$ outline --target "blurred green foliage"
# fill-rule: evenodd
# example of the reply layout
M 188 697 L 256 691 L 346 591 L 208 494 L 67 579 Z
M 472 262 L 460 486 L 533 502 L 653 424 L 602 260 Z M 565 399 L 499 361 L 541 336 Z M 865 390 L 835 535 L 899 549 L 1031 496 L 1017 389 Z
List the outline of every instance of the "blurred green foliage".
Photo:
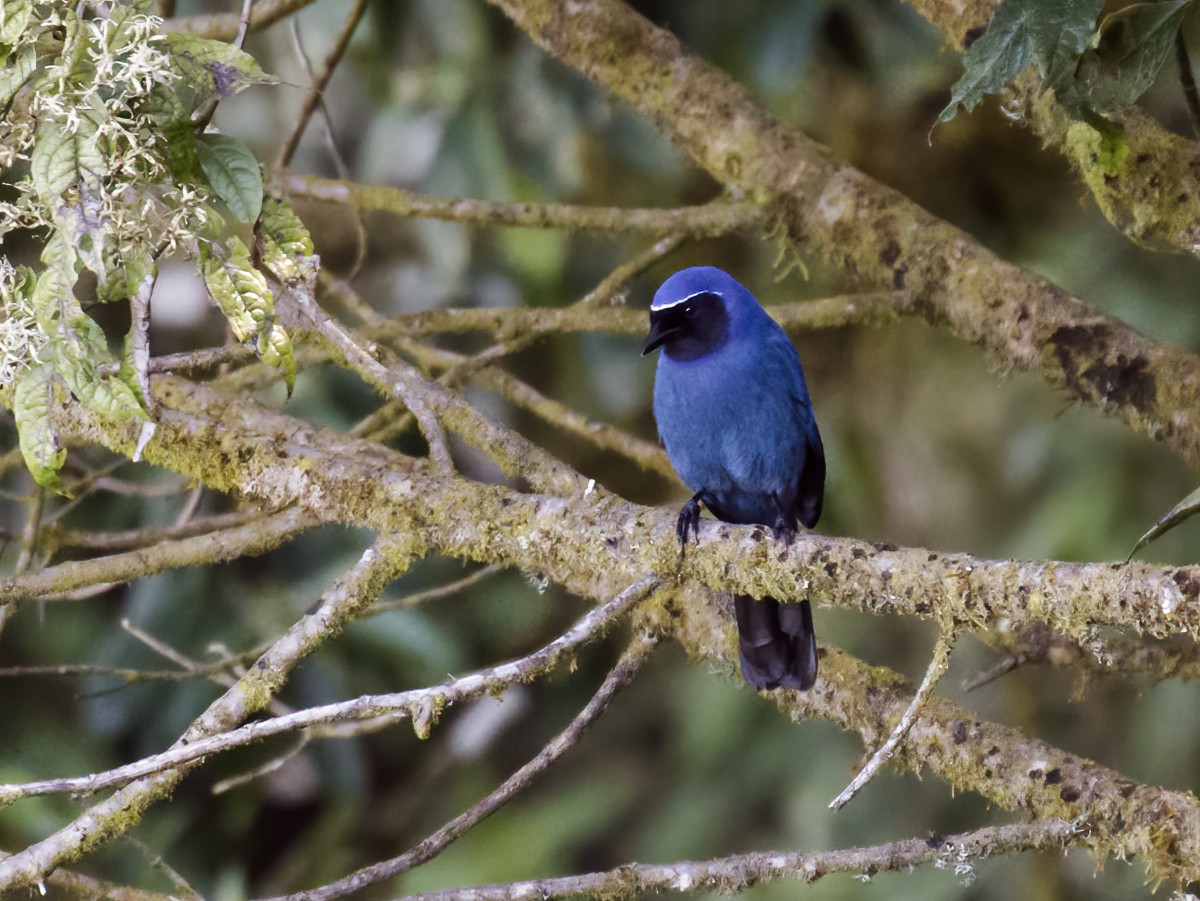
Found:
M 1195 485 L 1169 452 L 1023 374 L 996 373 L 978 351 L 915 321 L 882 330 L 852 328 L 797 334 L 831 466 L 822 532 L 990 556 L 1120 560 L 1148 525 Z M 648 0 L 635 6 L 738 79 L 772 112 L 1012 259 L 1155 337 L 1200 350 L 1194 261 L 1153 254 L 1129 244 L 1100 217 L 1064 164 L 988 103 L 928 134 L 962 67 L 914 12 L 892 0 L 712 3 Z M 665 647 L 586 739 L 543 782 L 425 867 L 365 897 L 763 849 L 834 848 L 963 829 L 1008 818 L 971 796 L 953 797 L 945 783 L 887 771 L 841 814 L 825 810 L 862 756 L 859 742 L 822 722 L 790 724 L 750 690 L 697 668 Z M 543 55 L 482 0 L 377 0 L 326 94 L 335 140 L 356 180 L 487 199 L 668 206 L 707 201 L 718 189 L 646 122 Z M 477 711 L 451 711 L 424 744 L 404 725 L 354 740 L 317 742 L 275 774 L 213 797 L 211 787 L 288 749 L 288 739 L 219 758 L 187 780 L 170 803 L 154 808 L 136 834 L 212 899 L 232 899 L 324 882 L 406 848 L 490 790 L 565 725 L 601 680 L 617 646 L 584 651 L 576 675 L 523 689 L 478 755 L 453 751 Z M 166 669 L 168 664 L 118 627 L 122 616 L 199 661 L 216 645 L 242 652 L 282 632 L 358 555 L 370 536 L 327 527 L 261 558 L 165 575 L 78 602 L 23 608 L 0 636 L 0 666 L 79 662 Z M 649 240 L 371 218 L 360 292 L 383 316 L 441 305 L 566 305 Z M 583 613 L 579 601 L 506 572 L 459 596 L 359 622 L 298 670 L 281 697 L 295 707 L 420 685 L 531 650 Z M 979 712 L 1152 783 L 1194 789 L 1200 752 L 1196 686 L 1109 680 L 1081 686 L 1069 670 L 1020 671 L 964 697 L 957 683 L 996 662 L 997 652 L 966 638 L 941 689 Z M 94 771 L 166 747 L 219 689 L 203 681 L 123 684 L 109 677 L 0 681 L 0 774 L 6 782 Z M 781 882 L 754 890 L 753 898 L 1122 899 L 1145 893 L 1142 869 L 1074 853 L 985 861 L 972 884 L 937 869 L 878 877 L 874 886 L 835 876 L 808 888 Z M 568 336 L 548 339 L 510 361 L 513 371 L 553 398 L 650 439 L 652 361 L 639 358 L 636 339 Z M 726 266 L 768 303 L 856 290 L 809 258 L 810 277 L 776 279 L 774 241 L 753 233 L 686 246 L 638 282 L 627 302 L 643 307 L 659 279 L 681 266 L 700 262 Z M 307 81 L 284 26 L 251 37 L 248 48 L 284 85 L 254 88 L 220 105 L 216 122 L 268 160 L 291 127 Z M 820 638 L 917 678 L 935 638 L 927 624 L 818 608 Z M 603 484 L 640 503 L 680 503 L 682 487 L 645 474 L 480 395 L 481 402 Z M 374 407 L 373 395 L 340 371 L 302 370 L 288 413 L 345 428 Z M 69 529 L 121 529 L 171 522 L 178 499 L 107 494 L 47 510 Z M 0 810 L 0 848 L 22 848 L 71 816 L 78 802 L 52 797 Z M 299 208 L 330 271 L 346 271 L 355 255 L 355 231 L 344 209 L 310 203 Z M 111 879 L 166 887 L 131 845 L 119 841 L 87 865 Z M 325 0 L 296 18 L 310 57 L 320 60 L 340 26 L 345 6 Z M 459 562 L 427 559 L 388 592 L 394 598 L 462 576 Z M 1149 560 L 1192 562 L 1200 523 L 1188 522 L 1143 552 Z M 185 326 L 154 333 L 157 352 L 210 342 L 213 311 Z M 335 174 L 319 123 L 311 126 L 293 168 Z M 7 476 L 0 525 L 19 534 L 28 477 Z M 1169 83 L 1146 101 L 1168 125 L 1187 121 Z M 145 486 L 171 481 L 168 475 L 126 465 L 115 476 Z M 228 4 L 179 3 L 180 14 L 228 8 Z M 206 495 L 201 511 L 224 510 L 230 502 Z M 91 452 L 67 467 L 109 463 Z M 3 421 L 3 448 L 15 445 L 11 422 Z M 453 338 L 446 347 L 477 347 L 477 339 Z

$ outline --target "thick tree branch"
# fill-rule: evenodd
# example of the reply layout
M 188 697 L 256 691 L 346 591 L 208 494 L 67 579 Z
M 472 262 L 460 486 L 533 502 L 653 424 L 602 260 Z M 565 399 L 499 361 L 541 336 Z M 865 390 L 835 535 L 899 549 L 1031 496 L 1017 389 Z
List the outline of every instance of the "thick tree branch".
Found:
M 1200 630 L 1200 567 L 1161 567 L 1142 564 L 990 560 L 971 555 L 807 535 L 785 549 L 762 529 L 703 522 L 698 543 L 682 563 L 673 536 L 675 511 L 635 506 L 602 492 L 587 493 L 583 484 L 570 496 L 526 494 L 502 487 L 431 474 L 423 462 L 332 431 L 313 428 L 242 398 L 230 399 L 215 390 L 167 377 L 155 379 L 160 405 L 160 432 L 147 450 L 148 460 L 173 467 L 215 489 L 248 496 L 268 506 L 300 506 L 322 520 L 382 531 L 402 530 L 443 553 L 537 572 L 585 597 L 607 596 L 648 572 L 676 574 L 722 590 L 787 599 L 807 595 L 824 603 L 866 610 L 931 617 L 971 628 L 991 627 L 1004 618 L 1015 627 L 1040 622 L 1083 640 L 1092 624 L 1120 625 L 1162 636 Z M 57 428 L 67 440 L 94 442 L 127 453 L 136 437 L 127 425 L 108 423 L 78 407 L 57 411 Z M 473 511 L 465 523 L 462 510 Z
M 926 703 L 893 760 L 918 772 L 930 770 L 956 789 L 974 791 L 1001 808 L 1021 811 L 1034 820 L 1065 819 L 1087 830 L 1086 845 L 1099 857 L 1140 858 L 1152 876 L 1184 884 L 1200 878 L 1200 802 L 1194 794 L 1139 784 L 1102 765 L 1057 748 L 1010 727 L 981 720 L 976 713 L 935 695 Z M 911 704 L 913 691 L 900 676 L 885 668 L 873 667 L 840 651 L 829 649 L 822 654 L 820 679 L 810 692 L 775 691 L 772 696 L 782 711 L 797 720 L 816 716 L 859 734 L 868 747 L 883 741 Z M 735 677 L 738 669 L 736 639 L 719 608 L 683 591 L 678 606 L 669 611 L 673 634 L 691 655 Z M 715 634 L 724 634 L 724 641 L 714 641 Z
M 199 386 L 158 378 L 160 429 L 146 454 L 220 490 L 248 494 L 268 504 L 295 503 L 331 520 L 381 530 L 402 528 L 414 546 L 515 567 L 547 577 L 580 596 L 600 600 L 650 572 L 744 593 L 813 600 L 874 610 L 928 616 L 970 627 L 1045 622 L 1068 634 L 1084 634 L 1093 623 L 1135 626 L 1159 634 L 1200 630 L 1200 569 L 1126 565 L 998 561 L 806 535 L 785 549 L 759 529 L 707 524 L 682 565 L 674 535 L 674 511 L 644 509 L 601 493 L 563 497 L 522 494 L 511 489 L 432 475 L 420 462 L 332 432 L 311 429 L 243 399 L 230 400 Z M 1099 851 L 1139 856 L 1162 874 L 1190 878 L 1200 856 L 1200 804 L 1190 795 L 1137 785 L 1108 770 L 1001 726 L 982 723 L 970 712 L 934 697 L 917 720 L 897 759 L 918 761 L 961 789 L 975 790 L 1002 807 L 1099 823 Z M 778 692 L 780 704 L 797 716 L 817 714 L 859 732 L 870 745 L 883 741 L 912 698 L 895 678 L 830 650 L 822 664 L 823 678 L 813 691 L 799 695 Z M 684 601 L 661 608 L 660 628 L 676 636 L 690 653 L 734 671 L 737 655 L 729 623 L 699 598 L 685 594 Z M 137 429 L 108 423 L 74 407 L 56 415 L 60 433 L 75 440 L 91 440 L 127 453 Z M 212 436 L 219 436 L 224 453 L 212 454 Z

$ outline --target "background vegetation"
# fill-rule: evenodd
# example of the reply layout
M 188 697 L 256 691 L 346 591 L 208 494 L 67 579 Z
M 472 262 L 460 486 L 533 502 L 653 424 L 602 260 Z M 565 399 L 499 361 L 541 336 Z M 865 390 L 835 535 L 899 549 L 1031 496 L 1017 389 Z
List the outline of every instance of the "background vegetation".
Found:
M 744 86 L 758 107 L 1016 264 L 1156 340 L 1198 350 L 1194 258 L 1137 246 L 1102 215 L 1077 169 L 1015 91 L 935 127 L 963 65 L 957 46 L 973 21 L 947 31 L 928 10 L 894 2 L 704 3 L 659 0 L 630 5 Z M 815 314 L 792 332 L 805 364 L 830 464 L 823 535 L 1002 559 L 1121 561 L 1142 532 L 1195 485 L 1186 457 L 1035 373 L 981 352 L 932 318 L 860 315 L 841 325 Z M 720 664 L 667 640 L 584 740 L 543 779 L 428 864 L 366 892 L 367 898 L 605 870 L 633 861 L 672 863 L 750 851 L 839 849 L 1013 822 L 1020 813 L 933 776 L 885 770 L 842 812 L 825 808 L 861 762 L 862 738 L 824 718 L 791 720 Z M 291 162 L 289 172 L 487 201 L 668 209 L 728 198 L 727 186 L 695 164 L 661 124 L 550 57 L 498 9 L 479 0 L 370 2 Z M 449 710 L 424 742 L 405 724 L 351 736 L 313 739 L 275 770 L 231 787 L 222 784 L 294 749 L 294 735 L 209 758 L 122 838 L 107 842 L 68 868 L 118 885 L 177 892 L 158 857 L 205 898 L 232 899 L 315 887 L 409 848 L 531 759 L 585 704 L 627 641 L 624 625 L 548 677 Z M 248 551 L 83 592 L 31 594 L 14 605 L 0 635 L 0 776 L 5 784 L 95 772 L 167 749 L 223 688 L 200 675 L 152 680 L 124 670 L 237 675 L 254 657 L 230 659 L 277 639 L 347 572 L 374 538 L 371 520 L 320 516 L 323 523 L 260 555 Z M 248 145 L 309 228 L 326 277 L 357 292 L 323 290 L 322 304 L 356 328 L 369 316 L 396 323 L 392 347 L 421 366 L 443 367 L 429 347 L 465 355 L 489 348 L 496 334 L 418 332 L 409 313 L 450 308 L 564 308 L 671 230 L 527 228 L 491 220 L 451 221 L 312 199 L 271 164 L 297 121 L 309 81 L 296 36 L 319 71 L 352 4 L 323 0 L 247 37 L 246 49 L 280 84 L 255 86 L 219 102 L 213 124 Z M 1120 772 L 1132 782 L 1190 793 L 1200 760 L 1200 719 L 1191 639 L 1170 639 L 1170 665 L 1088 667 L 1092 649 L 1139 636 L 1103 624 L 969 693 L 960 684 L 1004 661 L 1010 635 L 998 620 L 960 640 L 938 692 L 990 720 Z M 451 593 L 352 622 L 293 671 L 278 699 L 295 711 L 364 694 L 412 689 L 531 652 L 584 616 L 591 598 L 531 570 L 507 566 Z M 71 501 L 37 489 L 14 452 L 3 458 L 4 571 L 18 579 L 53 565 L 149 546 L 186 520 L 208 523 L 215 546 L 236 511 L 270 507 L 263 497 L 179 466 L 130 463 L 94 439 L 72 443 L 62 481 L 76 488 Z M 1100 852 L 1055 850 L 877 876 L 869 887 L 843 874 L 804 888 L 785 878 L 752 889 L 752 897 L 1122 898 L 1188 887 L 1188 874 L 1115 860 Z M 653 360 L 638 357 L 639 337 L 621 320 L 619 327 L 551 332 L 503 357 L 502 370 L 573 411 L 651 443 Z M 641 311 L 661 278 L 687 264 L 725 266 L 769 305 L 854 295 L 875 303 L 877 287 L 769 215 L 715 238 L 688 238 L 621 286 L 620 303 Z M 295 313 L 299 372 L 289 401 L 278 370 L 234 363 L 182 374 L 214 383 L 212 399 L 243 398 L 301 421 L 347 433 L 381 407 L 380 395 L 327 351 Z M 600 486 L 636 504 L 676 506 L 685 496 L 676 480 L 527 410 L 476 378 L 464 397 Z M 859 609 L 816 594 L 819 641 L 919 681 L 939 630 L 932 621 Z M 226 325 L 184 253 L 161 259 L 153 303 L 151 350 L 159 356 L 223 344 Z M 60 829 L 96 799 L 55 795 L 20 800 L 0 811 L 0 848 L 16 853 Z M 434 547 L 384 590 L 384 601 L 407 600 L 479 570 Z M 1141 105 L 1165 130 L 1192 135 L 1177 71 L 1169 63 Z M 1168 567 L 1192 562 L 1198 526 L 1185 523 L 1139 555 Z M 478 481 L 505 480 L 487 456 L 457 440 L 451 446 L 461 473 Z M 33 265 L 42 251 L 35 233 L 7 235 L 4 255 Z M 424 455 L 427 445 L 411 425 L 383 440 L 403 454 Z M 113 340 L 128 328 L 128 312 L 87 305 Z M 175 16 L 233 12 L 233 4 L 179 2 Z M 17 447 L 12 417 L 0 418 L 2 449 Z

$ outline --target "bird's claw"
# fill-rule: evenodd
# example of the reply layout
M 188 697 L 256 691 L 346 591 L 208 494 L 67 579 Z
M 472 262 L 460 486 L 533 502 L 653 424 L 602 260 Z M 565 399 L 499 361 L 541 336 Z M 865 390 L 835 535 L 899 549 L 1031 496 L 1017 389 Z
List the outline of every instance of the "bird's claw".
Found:
M 689 531 L 690 529 L 698 542 L 699 535 L 700 509 L 699 498 L 694 496 L 681 509 L 676 526 L 676 533 L 682 547 L 686 546 Z
M 797 534 L 795 525 L 780 514 L 776 519 L 772 527 L 773 535 L 776 540 L 782 541 L 785 545 L 790 546 L 794 540 Z

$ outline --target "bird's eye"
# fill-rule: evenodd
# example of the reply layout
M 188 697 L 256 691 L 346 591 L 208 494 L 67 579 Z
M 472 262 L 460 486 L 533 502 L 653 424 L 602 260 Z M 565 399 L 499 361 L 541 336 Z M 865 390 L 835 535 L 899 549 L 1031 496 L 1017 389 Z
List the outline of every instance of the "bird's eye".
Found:
M 695 305 L 689 303 L 684 306 L 684 314 L 688 317 L 692 317 L 695 313 Z

